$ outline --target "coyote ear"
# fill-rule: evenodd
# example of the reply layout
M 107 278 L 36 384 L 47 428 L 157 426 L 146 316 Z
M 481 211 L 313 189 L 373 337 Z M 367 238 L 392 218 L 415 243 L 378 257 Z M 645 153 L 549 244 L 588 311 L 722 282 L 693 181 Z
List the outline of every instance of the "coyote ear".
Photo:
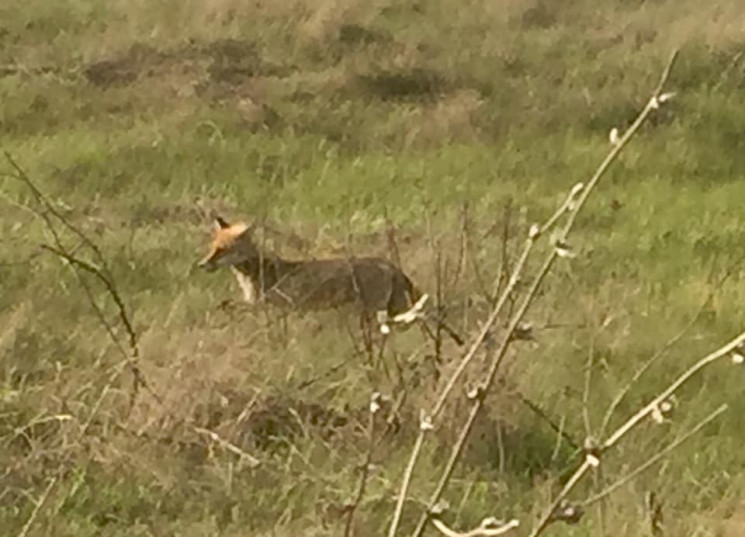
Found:
M 214 219 L 214 225 L 216 229 L 225 229 L 230 227 L 230 225 L 226 220 L 221 217 L 215 214 Z

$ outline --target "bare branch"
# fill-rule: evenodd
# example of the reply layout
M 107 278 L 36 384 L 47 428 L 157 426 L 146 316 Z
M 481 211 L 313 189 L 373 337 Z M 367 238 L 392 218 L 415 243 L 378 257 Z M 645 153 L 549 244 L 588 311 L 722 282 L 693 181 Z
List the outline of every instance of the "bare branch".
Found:
M 682 374 L 667 388 L 630 418 L 613 433 L 602 445 L 602 450 L 605 451 L 611 448 L 618 442 L 642 420 L 658 409 L 660 404 L 665 401 L 697 373 L 707 366 L 720 359 L 730 355 L 741 347 L 745 341 L 745 331 L 727 344 L 698 361 Z
M 650 415 L 679 388 L 699 371 L 723 357 L 730 356 L 740 348 L 745 341 L 745 331 L 727 344 L 697 362 L 682 374 L 667 388 L 619 427 L 611 436 L 592 452 L 588 451 L 582 464 L 571 477 L 560 493 L 551 505 L 544 513 L 529 536 L 536 537 L 541 534 L 550 522 L 552 514 L 586 473 L 600 464 L 600 455 L 610 449 L 641 422 L 641 420 Z M 711 420 L 727 408 L 724 404 L 724 408 L 721 407 L 711 416 Z M 703 427 L 703 421 L 698 428 Z
M 150 386 L 136 362 L 139 358 L 139 350 L 138 339 L 126 307 L 106 263 L 106 259 L 97 245 L 58 211 L 9 153 L 5 152 L 5 157 L 17 174 L 11 176 L 22 182 L 30 191 L 43 210 L 39 211 L 28 208 L 43 220 L 54 242 L 54 246 L 42 245 L 42 248 L 52 252 L 70 264 L 77 279 L 86 294 L 89 302 L 100 322 L 113 342 L 124 356 L 134 376 L 133 390 L 130 399 L 130 410 L 133 405 L 140 385 L 146 388 L 154 398 L 160 402 L 160 398 Z M 106 319 L 104 314 L 94 297 L 93 292 L 88 284 L 82 277 L 78 268 L 93 275 L 103 284 L 116 305 L 120 320 L 127 334 L 130 349 L 128 353 L 122 346 L 111 325 Z M 82 260 L 66 247 L 50 215 L 79 238 L 93 253 L 99 265 Z
M 438 518 L 432 518 L 432 523 L 441 533 L 447 537 L 490 537 L 503 535 L 519 526 L 519 521 L 515 519 L 505 522 L 507 523 L 491 518 L 484 519 L 478 527 L 466 532 L 458 532 L 448 527 L 443 521 Z
M 590 469 L 596 466 L 596 461 L 587 456 L 581 465 L 569 479 L 557 497 L 546 510 L 537 524 L 531 532 L 529 537 L 536 537 L 541 534 L 552 520 L 555 512 L 561 506 L 565 499 L 584 476 Z
M 474 422 L 483 405 L 484 399 L 494 380 L 509 347 L 516 330 L 557 258 L 571 254 L 571 249 L 567 242 L 567 238 L 575 223 L 578 215 L 588 200 L 589 196 L 612 164 L 618 157 L 622 150 L 639 130 L 651 113 L 659 108 L 661 100 L 660 95 L 677 55 L 677 50 L 671 57 L 651 98 L 632 124 L 620 139 L 611 149 L 586 186 L 580 183 L 573 187 L 566 201 L 553 217 L 542 227 L 535 225 L 531 227 L 528 240 L 521 263 L 527 258 L 534 241 L 547 231 L 549 227 L 557 224 L 561 215 L 567 212 L 568 216 L 566 223 L 560 232 L 553 240 L 555 247 L 550 251 L 526 293 L 523 301 L 511 320 L 499 346 L 492 354 L 489 369 L 465 423 L 451 451 L 451 455 L 430 498 L 427 510 L 422 515 L 412 536 L 419 537 L 422 533 L 431 514 L 431 510 L 440 498 L 450 478 L 467 440 Z M 388 537 L 394 537 L 397 527 L 410 475 L 405 475 Z M 519 263 L 519 270 L 513 272 L 511 284 L 520 276 L 522 267 Z M 461 369 L 460 367 L 446 388 L 452 387 Z M 501 304 L 511 290 L 509 284 L 500 300 Z M 588 457 L 584 464 L 597 464 L 597 459 Z M 478 338 L 471 349 L 477 348 L 483 342 L 483 338 Z M 438 400 L 438 404 L 443 404 L 449 390 Z M 421 432 L 414 447 L 420 449 Z M 497 315 L 493 315 L 489 318 L 492 323 Z M 498 314 L 499 303 L 495 310 Z
M 93 251 L 97 259 L 102 266 L 104 271 L 109 279 L 113 280 L 106 264 L 106 260 L 98 246 L 76 227 L 69 222 L 55 207 L 35 184 L 30 178 L 23 168 L 16 162 L 9 152 L 5 151 L 4 154 L 8 162 L 15 170 L 17 175 L 12 176 L 25 184 L 29 189 L 39 204 L 48 212 L 56 218 L 69 230 L 80 238 L 82 242 Z M 40 215 L 46 220 L 48 220 L 48 216 Z
M 727 410 L 729 405 L 723 404 L 683 435 L 672 443 L 650 458 L 644 463 L 601 491 L 583 501 L 581 504 L 586 506 L 596 502 L 609 495 L 616 490 L 642 473 L 690 438 L 705 426 Z
M 709 293 L 692 318 L 682 329 L 675 334 L 645 362 L 636 370 L 634 374 L 616 395 L 610 404 L 603 418 L 600 428 L 599 437 L 603 437 L 613 415 L 620 404 L 631 389 L 651 366 L 667 352 L 671 348 L 682 339 L 682 338 L 696 323 L 712 298 L 713 293 Z

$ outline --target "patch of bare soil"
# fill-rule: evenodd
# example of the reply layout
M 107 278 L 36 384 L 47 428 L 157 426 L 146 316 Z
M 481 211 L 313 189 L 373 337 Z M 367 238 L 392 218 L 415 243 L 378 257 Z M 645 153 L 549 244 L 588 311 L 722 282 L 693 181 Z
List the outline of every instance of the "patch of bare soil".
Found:
M 251 78 L 259 76 L 284 76 L 290 73 L 292 69 L 277 65 L 266 60 L 262 57 L 260 49 L 252 42 L 233 39 L 223 39 L 204 44 L 190 43 L 182 48 L 170 51 L 161 51 L 144 44 L 135 44 L 126 53 L 121 56 L 91 63 L 84 68 L 83 75 L 93 85 L 104 88 L 115 86 L 127 85 L 144 78 L 161 77 L 176 73 L 189 74 L 204 84 L 224 84 L 234 86 L 242 84 Z
M 141 44 L 133 46 L 124 55 L 95 62 L 88 65 L 82 71 L 84 77 L 91 85 L 104 89 L 137 85 L 137 91 L 143 95 L 184 97 L 197 97 L 219 105 L 231 107 L 248 128 L 272 128 L 281 123 L 281 118 L 274 109 L 267 104 L 267 94 L 265 81 L 280 79 L 293 73 L 293 68 L 272 63 L 264 58 L 259 47 L 251 42 L 232 39 L 222 39 L 204 44 L 191 43 L 177 50 L 163 51 Z
M 146 73 L 151 72 L 168 61 L 168 54 L 156 50 L 148 46 L 136 44 L 122 57 L 103 60 L 90 64 L 84 68 L 83 75 L 93 85 L 104 88 L 113 86 L 130 84 Z
M 386 101 L 425 100 L 435 100 L 442 94 L 450 89 L 450 83 L 440 74 L 431 70 L 419 68 L 413 68 L 408 70 L 396 71 L 382 71 L 376 74 L 360 75 L 357 80 L 357 84 L 363 92 Z
M 255 449 L 273 451 L 299 437 L 310 435 L 317 435 L 326 440 L 330 439 L 349 424 L 353 418 L 350 413 L 325 407 L 317 403 L 286 397 L 274 397 L 251 404 L 244 404 L 243 397 L 235 393 L 235 397 L 224 396 L 210 402 L 197 411 L 201 416 L 198 421 L 204 422 L 206 427 L 221 431 L 229 436 L 233 443 L 249 450 Z
M 252 399 L 244 393 L 232 392 L 212 398 L 196 409 L 195 421 L 212 430 L 244 449 L 251 451 L 257 450 L 273 453 L 304 437 L 319 437 L 326 441 L 362 433 L 368 424 L 368 407 L 335 409 L 316 402 L 284 395 L 271 397 L 261 400 Z M 380 429 L 393 432 L 398 431 L 399 423 L 391 408 L 390 400 L 382 401 L 378 419 L 382 421 Z

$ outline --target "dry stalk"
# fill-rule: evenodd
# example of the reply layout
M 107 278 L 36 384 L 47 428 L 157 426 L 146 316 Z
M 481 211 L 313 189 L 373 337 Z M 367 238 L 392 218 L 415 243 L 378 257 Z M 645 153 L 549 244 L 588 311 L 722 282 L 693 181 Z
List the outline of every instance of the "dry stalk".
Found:
M 34 509 L 18 535 L 18 537 L 26 537 L 41 509 L 45 503 L 51 491 L 57 482 L 57 476 L 51 479 L 46 488 L 40 497 L 35 503 Z
M 394 264 L 400 269 L 402 269 L 401 257 L 396 236 L 396 230 L 395 226 L 388 215 L 387 210 L 384 210 L 384 216 L 386 227 L 386 237 L 388 245 L 389 254 Z
M 650 533 L 652 537 L 660 537 L 664 534 L 663 509 L 663 504 L 657 497 L 654 491 L 649 491 L 645 496 L 645 505 L 647 512 L 647 516 L 649 524 Z
M 676 50 L 671 56 L 649 101 L 620 139 L 614 141 L 613 146 L 586 186 L 579 184 L 574 187 L 563 207 L 541 227 L 534 225 L 531 229 L 526 247 L 511 278 L 511 284 L 521 275 L 525 258 L 531 251 L 533 242 L 555 225 L 564 214 L 568 213 L 567 221 L 553 241 L 554 245 L 534 279 L 519 308 L 512 318 L 498 348 L 493 352 L 488 372 L 480 387 L 473 391 L 473 403 L 467 419 L 451 451 L 451 455 L 430 498 L 427 511 L 422 514 L 413 535 L 419 537 L 430 519 L 431 510 L 439 500 L 448 483 L 463 450 L 475 420 L 483 406 L 485 398 L 495 378 L 516 330 L 557 258 L 573 255 L 567 240 L 577 218 L 597 184 L 650 115 L 659 108 L 661 103 L 669 99 L 671 95 L 662 93 L 677 55 Z M 424 430 L 433 428 L 429 417 L 427 428 L 421 427 L 402 485 L 388 537 L 395 536 L 415 461 L 421 451 Z M 438 405 L 443 404 L 452 387 L 470 359 L 467 355 L 447 385 L 435 408 L 439 411 Z M 501 310 L 500 306 L 512 290 L 509 283 L 484 328 L 490 327 Z M 471 348 L 474 352 L 482 344 L 483 338 L 479 337 Z M 571 479 L 569 485 L 574 486 Z
M 443 338 L 442 329 L 440 321 L 442 313 L 442 306 L 444 298 L 444 290 L 443 285 L 445 277 L 443 270 L 443 262 L 441 245 L 438 240 L 436 246 L 432 236 L 432 232 L 429 228 L 429 241 L 435 268 L 435 278 L 436 282 L 435 289 L 435 313 L 438 321 L 435 327 L 434 349 L 435 363 L 442 363 L 442 346 Z
M 446 321 L 446 310 L 445 305 L 448 293 L 456 283 L 457 277 L 457 272 L 462 264 L 462 258 L 465 250 L 461 251 L 458 263 L 456 267 L 456 276 L 452 283 L 448 283 L 448 258 L 442 256 L 442 243 L 434 237 L 431 214 L 426 213 L 427 241 L 432 258 L 431 262 L 435 269 L 434 322 L 434 330 L 425 323 L 420 324 L 423 330 L 432 340 L 434 345 L 434 364 L 440 364 L 442 360 L 443 334 L 451 338 L 458 346 L 462 346 L 464 342 L 460 335 Z
M 502 227 L 501 241 L 500 264 L 498 276 L 494 283 L 494 291 L 492 296 L 496 297 L 500 296 L 503 284 L 509 281 L 511 275 L 510 270 L 511 261 L 510 258 L 509 245 L 512 204 L 511 199 L 505 203 Z M 492 298 L 489 302 L 493 302 Z
M 373 455 L 376 444 L 375 439 L 375 417 L 380 407 L 380 394 L 376 391 L 371 397 L 369 409 L 369 418 L 367 432 L 368 439 L 368 444 L 364 462 L 361 471 L 360 480 L 354 500 L 349 506 L 346 523 L 345 524 L 344 537 L 350 537 L 352 532 L 354 517 L 364 497 L 368 480 L 369 478 Z
M 463 228 L 466 244 L 466 251 L 467 257 L 470 261 L 470 265 L 473 272 L 473 276 L 479 292 L 489 305 L 493 305 L 494 298 L 487 287 L 477 255 L 476 249 L 473 243 L 470 214 L 470 211 L 464 211 Z M 496 279 L 497 288 L 502 279 L 502 275 L 501 271 L 502 265 L 500 265 L 500 271 Z
M 197 433 L 208 437 L 225 449 L 238 456 L 240 461 L 244 461 L 245 460 L 250 468 L 255 468 L 260 465 L 260 461 L 237 446 L 221 437 L 213 431 L 201 427 L 193 426 L 193 430 Z

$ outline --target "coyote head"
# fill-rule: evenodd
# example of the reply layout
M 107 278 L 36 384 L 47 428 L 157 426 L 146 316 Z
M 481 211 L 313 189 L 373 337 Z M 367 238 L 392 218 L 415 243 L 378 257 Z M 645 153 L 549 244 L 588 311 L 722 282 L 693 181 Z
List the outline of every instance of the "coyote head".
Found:
M 230 224 L 217 215 L 214 220 L 214 234 L 209 253 L 197 264 L 208 271 L 213 271 L 220 267 L 231 266 L 250 260 L 259 259 L 259 253 L 252 240 L 253 227 L 243 223 Z

